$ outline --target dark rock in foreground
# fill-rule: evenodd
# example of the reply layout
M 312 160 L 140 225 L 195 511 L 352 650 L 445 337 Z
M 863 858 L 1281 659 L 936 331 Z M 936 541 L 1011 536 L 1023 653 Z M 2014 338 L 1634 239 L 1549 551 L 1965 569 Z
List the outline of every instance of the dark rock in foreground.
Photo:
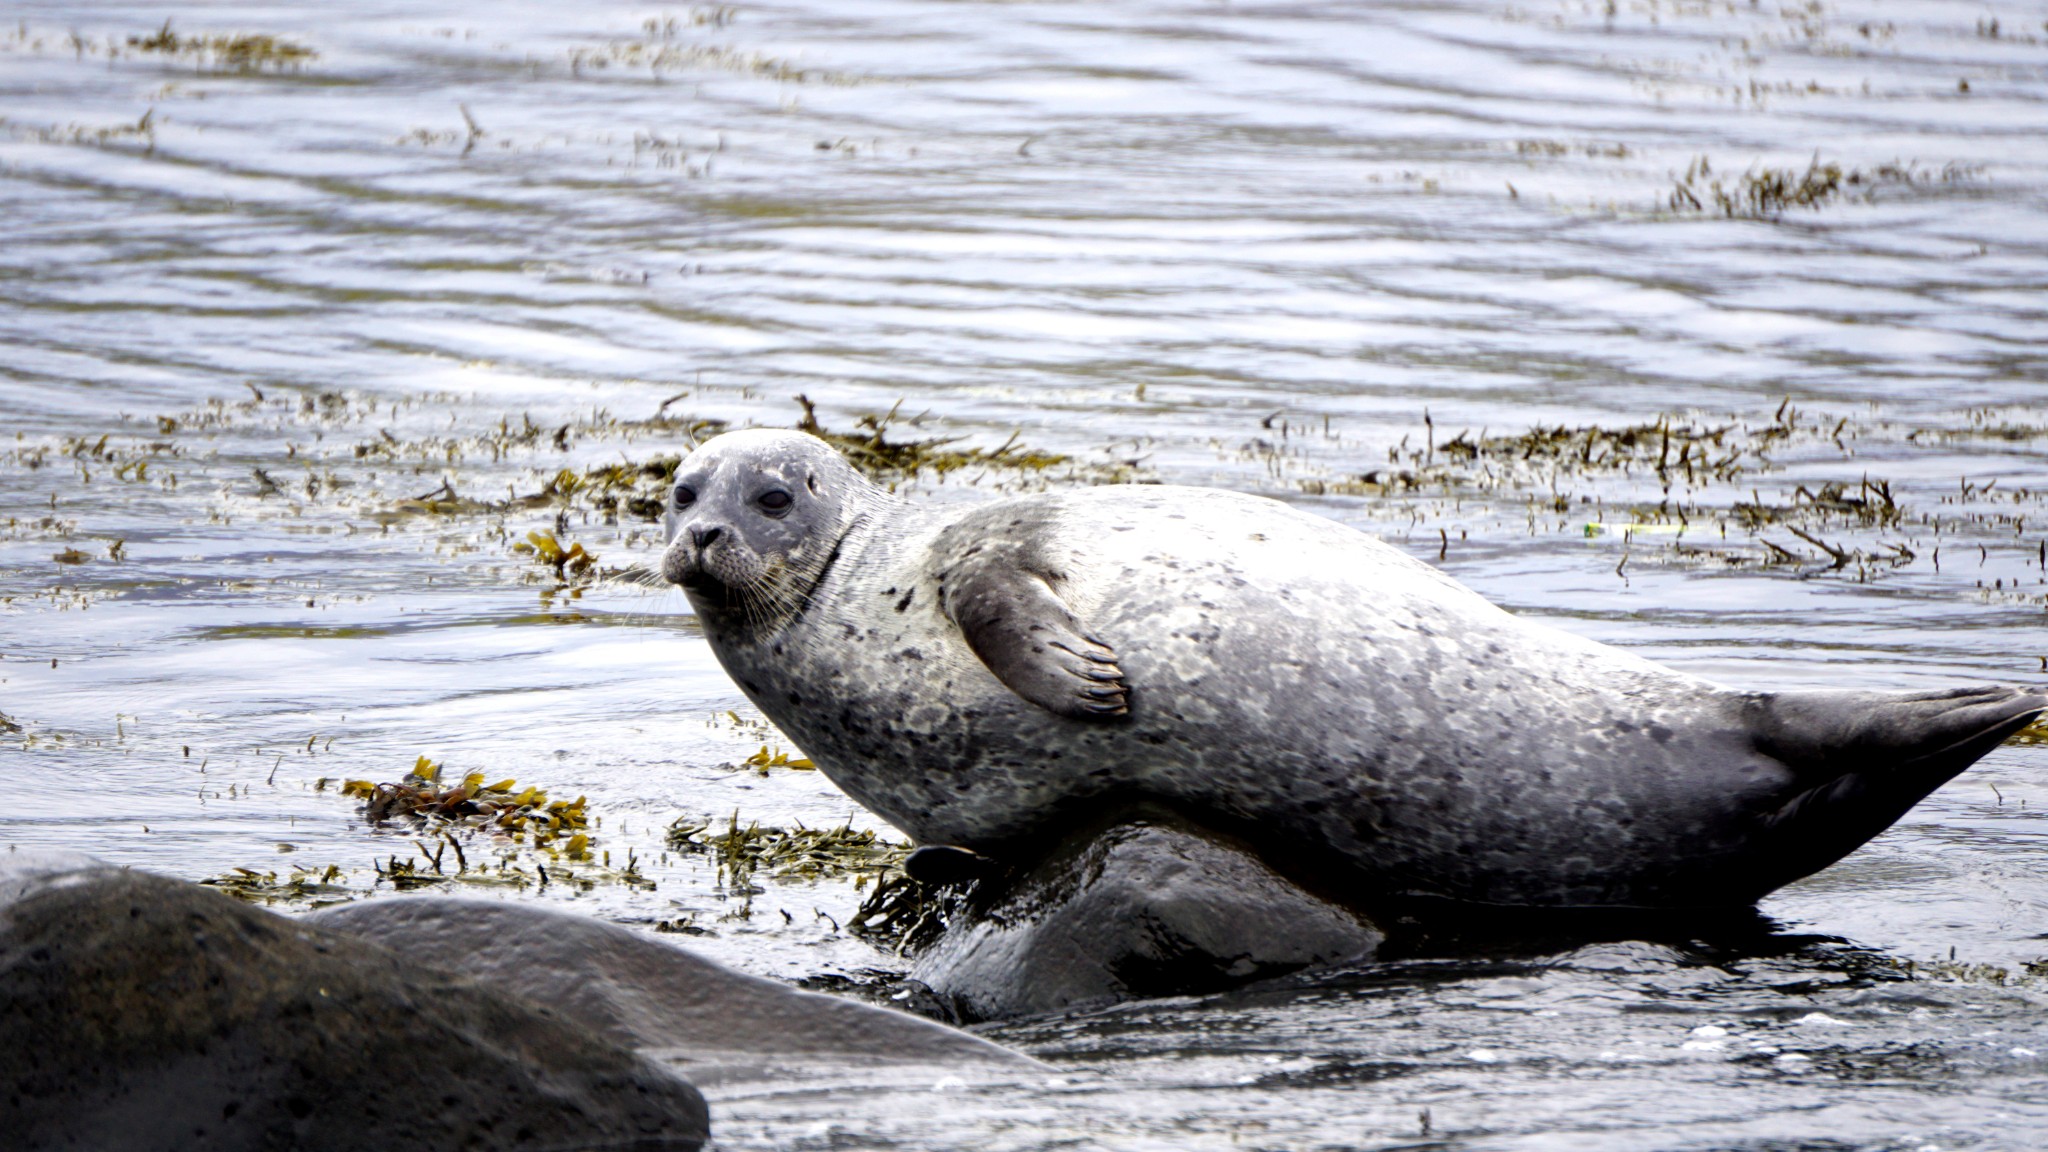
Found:
M 933 1021 L 748 975 L 613 924 L 524 904 L 431 897 L 372 900 L 316 913 L 307 922 L 375 941 L 415 962 L 447 968 L 551 1007 L 615 1042 L 684 1064 L 697 1083 L 764 1074 L 777 1069 L 816 1070 L 819 1065 L 944 1065 L 956 1072 L 975 1066 L 1016 1071 L 1041 1066 L 1026 1056 Z
M 362 1150 L 630 1149 L 641 1152 L 694 1150 L 708 1137 L 704 1098 L 685 1080 L 564 1016 L 468 979 L 419 966 L 373 943 L 251 908 L 203 887 L 70 858 L 0 857 L 0 1107 L 9 1149 L 152 1150 Z
M 1303 891 L 1236 845 L 1193 829 L 1134 821 L 1082 839 L 974 904 L 978 907 L 921 956 L 912 975 L 971 1019 L 990 1019 L 1099 1005 L 1130 999 L 1211 992 L 1309 967 L 1371 957 L 1385 935 L 1358 915 Z

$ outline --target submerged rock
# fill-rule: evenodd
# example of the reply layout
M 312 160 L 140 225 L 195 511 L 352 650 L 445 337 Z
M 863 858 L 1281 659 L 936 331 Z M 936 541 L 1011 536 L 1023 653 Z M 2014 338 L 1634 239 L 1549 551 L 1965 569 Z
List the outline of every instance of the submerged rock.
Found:
M 657 1152 L 695 1150 L 708 1136 L 707 1109 L 694 1085 L 566 1016 L 474 981 L 413 963 L 370 941 L 256 910 L 206 888 L 84 859 L 0 855 L 0 1113 L 7 1115 L 7 1147 L 26 1150 L 293 1149 L 299 1152 L 601 1148 Z
M 415 962 L 447 968 L 544 1004 L 612 1040 L 685 1065 L 696 1083 L 765 1075 L 789 1068 L 812 1074 L 822 1065 L 945 1065 L 954 1072 L 975 1066 L 1016 1070 L 1039 1067 L 1036 1061 L 981 1038 L 930 1020 L 745 974 L 618 925 L 524 904 L 434 897 L 408 897 L 376 900 L 330 909 L 307 918 L 324 928 L 372 939 Z
M 1211 992 L 1313 966 L 1369 958 L 1385 938 L 1380 930 L 1354 913 L 1304 891 L 1234 844 L 1195 829 L 1134 821 L 1084 838 L 984 897 L 919 959 L 911 976 L 954 1005 L 965 1019 L 990 1019 L 1098 1005 L 1139 998 Z

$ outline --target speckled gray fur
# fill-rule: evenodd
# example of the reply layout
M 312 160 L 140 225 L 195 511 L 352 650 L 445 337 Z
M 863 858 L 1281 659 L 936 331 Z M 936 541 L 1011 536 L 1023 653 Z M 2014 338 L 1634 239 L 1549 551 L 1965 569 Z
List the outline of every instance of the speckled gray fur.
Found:
M 715 653 L 746 694 L 848 794 L 923 843 L 957 844 L 998 856 L 1025 857 L 1065 827 L 1127 804 L 1158 804 L 1244 838 L 1297 878 L 1360 905 L 1406 896 L 1528 906 L 1657 907 L 1741 904 L 1839 859 L 2048 706 L 2041 695 L 1997 687 L 1937 693 L 1739 693 L 1506 613 L 1429 567 L 1362 533 L 1264 498 L 1200 489 L 1124 485 L 1028 495 L 965 508 L 913 506 L 873 488 L 824 443 L 799 433 L 753 430 L 719 436 L 685 460 L 677 481 L 695 500 L 672 510 L 664 573 L 687 588 Z M 1013 692 L 970 647 L 945 600 L 989 565 L 1029 571 L 1083 634 L 1113 651 L 1128 714 L 1060 715 Z M 1009 610 L 1027 614 L 1044 607 L 1027 580 Z M 776 490 L 794 504 L 771 514 L 757 501 Z M 1015 662 L 1068 657 L 1008 647 Z

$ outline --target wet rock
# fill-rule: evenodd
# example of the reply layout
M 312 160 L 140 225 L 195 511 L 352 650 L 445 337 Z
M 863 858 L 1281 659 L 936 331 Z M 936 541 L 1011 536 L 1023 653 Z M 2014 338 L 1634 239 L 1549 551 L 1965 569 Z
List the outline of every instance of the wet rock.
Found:
M 663 1152 L 697 1149 L 708 1136 L 703 1096 L 686 1080 L 561 1015 L 464 978 L 417 965 L 369 941 L 278 917 L 199 886 L 83 860 L 0 855 L 0 1114 L 7 1115 L 6 1147 L 26 1150 L 293 1149 L 299 1152 L 600 1148 Z
M 360 935 L 420 963 L 441 966 L 543 1003 L 614 1041 L 684 1065 L 697 1083 L 775 1075 L 792 1069 L 814 1075 L 822 1065 L 944 1065 L 955 1071 L 975 1066 L 1015 1070 L 1042 1067 L 1029 1058 L 963 1031 L 914 1016 L 749 975 L 617 925 L 524 904 L 431 897 L 380 899 L 327 910 L 307 918 L 326 929 Z
M 1135 821 L 1080 840 L 987 897 L 918 959 L 912 977 L 951 1001 L 967 1019 L 990 1019 L 1099 1005 L 1128 999 L 1211 992 L 1309 967 L 1371 957 L 1385 935 L 1356 914 L 1305 892 L 1232 843 L 1197 830 Z

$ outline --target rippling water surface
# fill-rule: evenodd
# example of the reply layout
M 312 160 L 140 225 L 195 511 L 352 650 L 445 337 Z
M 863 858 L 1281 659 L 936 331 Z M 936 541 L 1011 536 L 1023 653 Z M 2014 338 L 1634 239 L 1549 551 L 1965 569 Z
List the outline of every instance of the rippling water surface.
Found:
M 841 930 L 863 896 L 850 879 L 756 876 L 750 898 L 704 854 L 668 850 L 671 822 L 876 827 L 816 773 L 744 762 L 787 749 L 718 671 L 681 597 L 613 576 L 650 560 L 659 532 L 591 470 L 673 456 L 716 423 L 795 424 L 802 394 L 834 430 L 895 410 L 889 442 L 948 436 L 992 459 L 898 478 L 920 500 L 1104 480 L 1194 482 L 1268 493 L 1381 534 L 1516 610 L 1733 684 L 1883 686 L 2048 679 L 2048 27 L 2038 6 L 1969 3 L 1047 4 L 837 0 L 701 10 L 593 4 L 213 5 L 14 4 L 0 49 L 0 843 L 75 849 L 193 879 L 235 874 L 271 890 L 305 868 L 329 897 L 391 894 L 394 860 L 431 871 L 409 827 L 369 827 L 339 782 L 396 780 L 420 757 L 589 799 L 597 859 L 539 889 L 534 850 L 511 844 L 495 893 L 698 930 L 689 946 L 767 975 L 884 989 L 901 960 Z M 829 1091 L 727 1089 L 716 1111 L 720 1148 L 2033 1148 L 2048 1128 L 2048 746 L 2003 748 L 1853 858 L 1766 901 L 1764 928 L 1692 941 L 1546 943 L 1504 955 L 1415 959 L 1196 999 L 989 1028 L 1055 1065 L 1044 1081 Z M 581 577 L 513 549 L 535 531 L 598 558 Z M 1016 444 L 1064 461 L 1018 469 Z

